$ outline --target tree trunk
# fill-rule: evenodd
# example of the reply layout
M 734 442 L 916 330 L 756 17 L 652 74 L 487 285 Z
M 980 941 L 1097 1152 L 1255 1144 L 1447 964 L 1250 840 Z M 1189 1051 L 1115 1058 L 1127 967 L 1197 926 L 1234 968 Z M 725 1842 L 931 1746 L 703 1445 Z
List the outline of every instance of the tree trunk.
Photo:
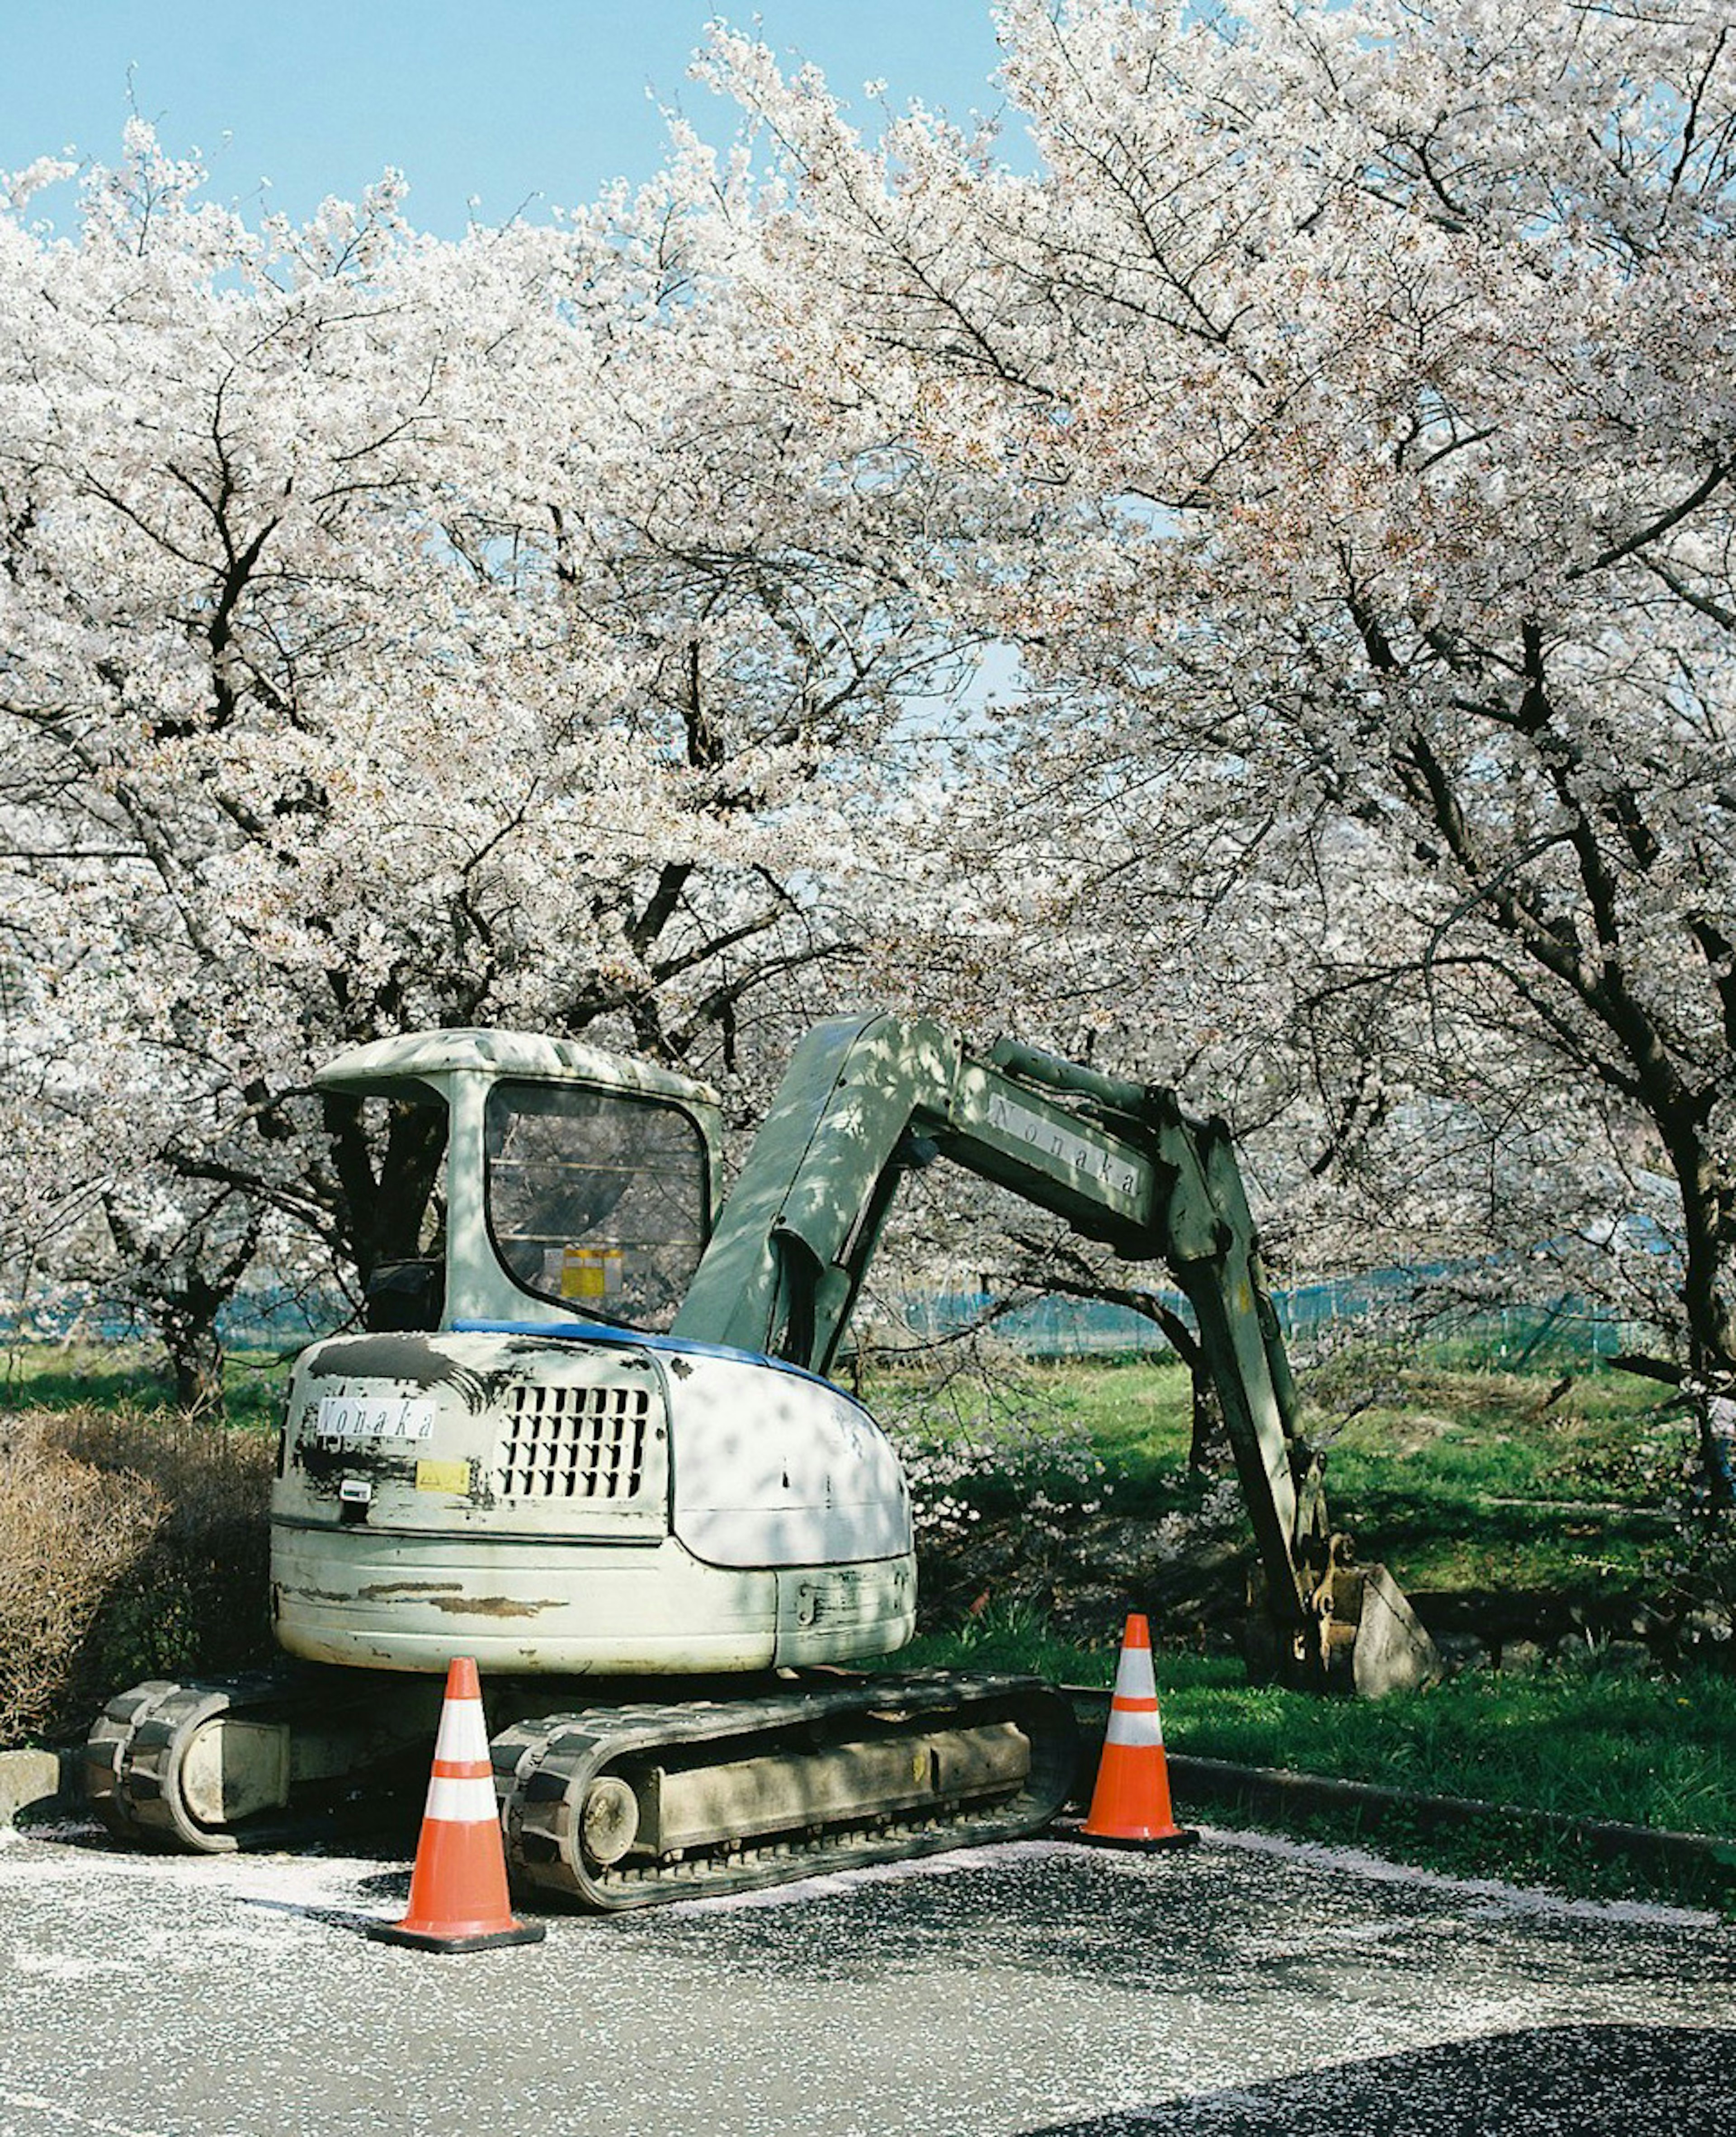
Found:
M 155 1330 L 164 1351 L 177 1405 L 194 1417 L 221 1419 L 224 1411 L 223 1349 L 217 1322 L 250 1267 L 257 1247 L 261 1219 L 252 1214 L 216 1253 L 207 1224 L 223 1206 L 223 1195 L 168 1250 L 140 1238 L 113 1197 L 105 1200 L 105 1214 L 116 1245 L 134 1263 L 129 1288 L 138 1308 Z M 214 1271 L 207 1268 L 207 1257 L 216 1262 Z
M 225 1353 L 216 1327 L 216 1300 L 212 1297 L 206 1312 L 197 1313 L 179 1304 L 164 1312 L 159 1322 L 159 1334 L 168 1357 L 176 1403 L 187 1414 L 197 1419 L 221 1419 L 225 1407 L 223 1375 Z
M 437 1195 L 446 1144 L 447 1117 L 441 1104 L 400 1103 L 391 1107 L 378 1133 L 371 1137 L 362 1100 L 347 1093 L 323 1093 L 323 1121 L 338 1174 L 339 1196 L 334 1215 L 339 1233 L 364 1289 L 381 1263 L 415 1259 L 421 1251 L 421 1234 L 432 1199 Z

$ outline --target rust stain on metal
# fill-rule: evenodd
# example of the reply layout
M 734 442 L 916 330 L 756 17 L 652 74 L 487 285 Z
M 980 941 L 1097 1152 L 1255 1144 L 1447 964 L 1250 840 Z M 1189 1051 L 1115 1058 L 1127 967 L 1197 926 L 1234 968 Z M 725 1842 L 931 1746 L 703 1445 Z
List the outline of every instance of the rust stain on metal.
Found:
M 528 1618 L 561 1607 L 559 1599 L 545 1599 L 527 1601 L 502 1597 L 468 1598 L 460 1594 L 430 1596 L 431 1608 L 446 1612 L 498 1619 Z

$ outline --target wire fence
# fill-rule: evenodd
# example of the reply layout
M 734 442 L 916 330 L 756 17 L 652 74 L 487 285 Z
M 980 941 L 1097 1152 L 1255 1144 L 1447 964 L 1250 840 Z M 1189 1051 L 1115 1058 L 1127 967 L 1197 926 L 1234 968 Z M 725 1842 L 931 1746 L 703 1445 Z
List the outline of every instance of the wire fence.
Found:
M 1417 1305 L 1414 1277 L 1398 1270 L 1382 1275 L 1309 1284 L 1272 1294 L 1286 1344 L 1297 1351 L 1356 1338 L 1427 1339 L 1432 1353 L 1471 1368 L 1512 1370 L 1575 1368 L 1639 1346 L 1639 1331 L 1591 1302 L 1566 1296 L 1550 1302 L 1466 1306 Z M 963 1339 L 979 1329 L 992 1329 L 995 1338 L 1020 1356 L 1043 1360 L 1169 1356 L 1170 1349 L 1155 1321 L 1123 1306 L 1053 1294 L 1013 1305 L 979 1292 L 944 1293 L 902 1301 L 897 1318 L 910 1341 L 924 1346 Z M 1191 1318 L 1180 1293 L 1154 1295 L 1185 1320 Z

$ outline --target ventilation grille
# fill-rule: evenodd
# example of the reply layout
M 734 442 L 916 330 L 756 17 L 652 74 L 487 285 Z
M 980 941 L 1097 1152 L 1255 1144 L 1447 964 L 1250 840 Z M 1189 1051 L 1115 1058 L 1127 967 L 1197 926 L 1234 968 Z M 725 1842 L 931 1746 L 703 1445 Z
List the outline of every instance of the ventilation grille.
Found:
M 516 1390 L 513 1417 L 501 1450 L 498 1488 L 503 1497 L 617 1502 L 634 1497 L 640 1487 L 650 1395 L 643 1387 L 522 1386 Z

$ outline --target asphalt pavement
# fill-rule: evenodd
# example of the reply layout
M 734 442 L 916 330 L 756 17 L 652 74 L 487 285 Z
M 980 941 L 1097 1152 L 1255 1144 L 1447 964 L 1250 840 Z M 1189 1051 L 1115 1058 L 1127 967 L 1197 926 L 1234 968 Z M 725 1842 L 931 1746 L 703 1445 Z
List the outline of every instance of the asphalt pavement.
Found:
M 364 1923 L 402 1912 L 408 1862 L 348 1853 L 173 1859 L 114 1852 L 81 1824 L 0 1835 L 0 2137 L 365 2137 L 528 2131 L 616 2137 L 794 2132 L 820 2137 L 1131 2137 L 1131 2133 L 1356 2132 L 1356 2137 L 1546 2137 L 1546 2133 L 1724 2133 L 1736 2126 L 1736 1930 L 1705 1915 L 1573 1902 L 1404 1872 L 1364 1856 L 1208 1829 L 1197 1850 L 1145 1857 L 1045 1839 L 606 1920 L 551 1913 L 542 1945 L 437 1957 L 367 1940 Z

